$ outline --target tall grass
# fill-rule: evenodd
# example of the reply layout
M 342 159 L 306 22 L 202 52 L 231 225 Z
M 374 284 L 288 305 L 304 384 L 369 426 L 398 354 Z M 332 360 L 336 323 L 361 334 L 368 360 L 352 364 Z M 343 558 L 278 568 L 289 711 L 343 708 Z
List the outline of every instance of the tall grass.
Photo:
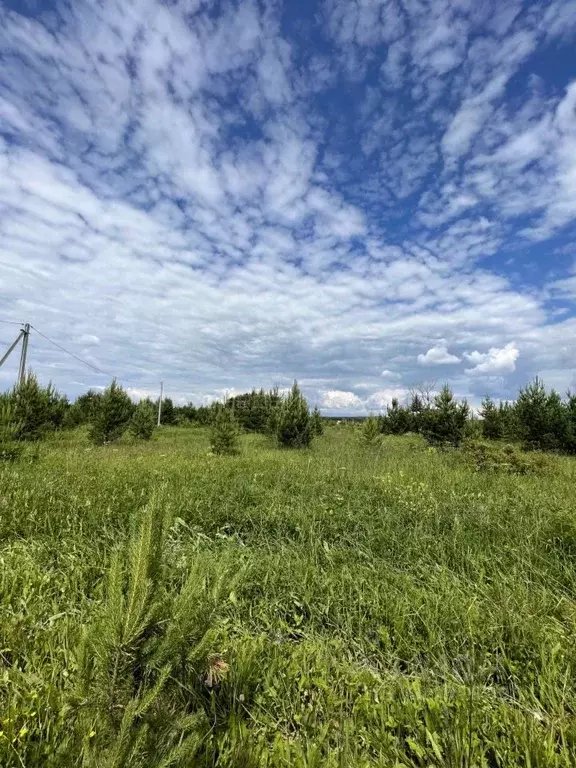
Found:
M 57 437 L 42 447 L 37 462 L 0 464 L 0 732 L 0 765 L 7 766 L 382 766 L 572 766 L 575 752 L 576 521 L 573 514 L 576 461 L 554 457 L 540 475 L 475 472 L 456 452 L 436 452 L 413 437 L 384 439 L 378 452 L 363 444 L 354 428 L 330 426 L 307 452 L 280 452 L 262 435 L 245 435 L 240 457 L 211 456 L 207 430 L 166 428 L 148 444 L 127 439 L 117 446 L 90 447 L 84 432 Z

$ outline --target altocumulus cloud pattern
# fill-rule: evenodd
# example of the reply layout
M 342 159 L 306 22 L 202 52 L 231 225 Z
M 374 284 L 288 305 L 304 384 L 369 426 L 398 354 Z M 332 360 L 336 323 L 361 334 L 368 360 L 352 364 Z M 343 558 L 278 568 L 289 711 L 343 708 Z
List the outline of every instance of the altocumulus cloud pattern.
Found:
M 576 352 L 576 3 L 572 0 L 485 0 L 208 0 L 3 0 L 0 14 L 0 315 L 29 321 L 92 364 L 136 382 L 135 396 L 165 379 L 173 396 L 197 401 L 260 384 L 285 386 L 298 376 L 307 395 L 328 411 L 376 409 L 423 379 L 445 380 L 474 403 L 486 391 L 505 398 L 536 371 L 559 390 L 575 384 Z M 31 347 L 31 362 L 40 374 L 70 394 L 106 381 L 37 337 Z M 13 366 L 0 370 L 2 388 L 13 382 Z M 0 341 L 10 342 L 10 326 L 1 326 Z

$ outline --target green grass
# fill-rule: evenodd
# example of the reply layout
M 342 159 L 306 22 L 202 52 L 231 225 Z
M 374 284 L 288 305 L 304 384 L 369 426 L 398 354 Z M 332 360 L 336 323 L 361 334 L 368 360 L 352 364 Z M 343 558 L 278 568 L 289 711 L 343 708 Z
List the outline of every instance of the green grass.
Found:
M 456 453 L 431 451 L 417 437 L 388 438 L 377 448 L 363 445 L 354 426 L 330 426 L 309 451 L 281 451 L 256 434 L 242 436 L 242 454 L 234 458 L 209 455 L 207 430 L 167 427 L 151 442 L 91 448 L 83 432 L 59 435 L 41 447 L 38 459 L 0 465 L 0 766 L 17 766 L 335 766 L 573 766 L 576 749 L 576 461 L 552 457 L 544 474 L 520 476 L 475 472 Z

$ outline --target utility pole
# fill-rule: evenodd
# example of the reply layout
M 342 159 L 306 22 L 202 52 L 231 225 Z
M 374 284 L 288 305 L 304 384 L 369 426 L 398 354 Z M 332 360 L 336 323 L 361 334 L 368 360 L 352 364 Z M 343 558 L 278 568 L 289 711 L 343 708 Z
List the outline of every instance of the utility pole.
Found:
M 158 409 L 157 426 L 160 427 L 161 425 L 162 400 L 163 398 L 163 382 L 161 382 L 160 385 L 160 395 L 158 405 Z
M 22 344 L 20 364 L 19 370 L 18 381 L 19 385 L 23 384 L 26 374 L 26 362 L 28 346 L 28 342 L 30 333 L 30 324 L 26 323 L 22 330 Z

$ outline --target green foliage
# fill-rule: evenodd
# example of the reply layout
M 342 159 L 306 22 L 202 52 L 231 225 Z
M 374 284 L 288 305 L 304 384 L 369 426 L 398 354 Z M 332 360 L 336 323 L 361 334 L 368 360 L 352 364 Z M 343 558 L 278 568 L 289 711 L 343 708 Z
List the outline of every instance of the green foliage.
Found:
M 14 406 L 10 397 L 0 397 L 0 461 L 14 461 L 21 457 L 22 451 L 22 445 L 18 441 L 18 436 L 21 430 L 21 424 L 16 420 Z
M 264 434 L 268 433 L 271 413 L 276 409 L 280 402 L 280 397 L 276 388 L 266 392 L 262 388 L 258 391 L 254 388 L 251 393 L 246 393 L 235 396 L 227 401 L 226 406 L 234 410 L 235 417 L 240 427 L 249 432 L 256 432 Z
M 376 417 L 370 416 L 363 421 L 360 436 L 361 434 L 361 439 L 364 444 L 371 446 L 379 445 L 381 441 L 382 435 L 381 425 Z
M 520 390 L 515 409 L 520 431 L 520 435 L 526 448 L 530 449 L 551 450 L 557 450 L 564 447 L 567 424 L 567 412 L 560 397 L 555 391 L 547 392 L 542 380 L 537 377 L 529 384 Z
M 290 393 L 284 398 L 278 407 L 276 426 L 276 437 L 279 446 L 289 448 L 306 448 L 311 444 L 314 435 L 307 401 L 302 394 L 296 381 L 295 381 Z
M 33 373 L 29 372 L 21 384 L 16 384 L 11 393 L 15 421 L 19 424 L 17 439 L 27 441 L 34 441 L 42 439 L 57 426 L 59 426 L 63 417 L 63 400 L 55 390 L 51 383 L 46 387 L 42 387 Z
M 496 443 L 488 440 L 466 440 L 462 446 L 463 455 L 466 462 L 477 471 L 494 472 L 523 475 L 528 474 L 538 474 L 546 471 L 548 464 L 544 455 L 540 453 L 527 453 L 521 450 L 517 445 Z
M 137 438 L 145 440 L 150 440 L 154 432 L 156 426 L 157 418 L 156 410 L 153 403 L 149 400 L 141 400 L 134 409 L 130 422 L 129 428 L 132 435 Z
M 412 411 L 407 407 L 400 406 L 397 398 L 393 398 L 391 404 L 387 409 L 386 415 L 381 418 L 381 429 L 384 434 L 397 435 L 404 434 L 411 431 L 414 419 Z
M 322 435 L 324 431 L 324 427 L 322 417 L 320 411 L 316 405 L 312 412 L 311 417 L 311 424 L 312 430 L 314 435 L 318 436 Z
M 173 425 L 176 421 L 176 411 L 173 402 L 171 398 L 165 398 L 162 400 L 161 419 L 161 424 L 168 425 Z
M 433 445 L 458 447 L 464 436 L 467 421 L 469 414 L 467 402 L 457 403 L 449 387 L 446 383 L 434 400 L 434 407 L 425 410 L 422 414 L 423 433 L 427 441 Z
M 210 435 L 210 446 L 212 453 L 220 455 L 234 455 L 239 453 L 239 444 L 238 427 L 233 409 L 225 407 L 218 407 L 212 425 Z
M 74 404 L 76 407 L 77 411 L 80 415 L 80 419 L 79 423 L 83 424 L 90 423 L 94 419 L 102 401 L 103 394 L 90 389 L 87 392 L 77 398 Z
M 482 420 L 482 432 L 484 437 L 488 439 L 498 439 L 504 437 L 504 425 L 502 415 L 502 409 L 497 407 L 488 395 L 483 399 L 480 413 Z
M 98 445 L 117 441 L 127 429 L 134 409 L 133 405 L 128 395 L 114 379 L 104 392 L 100 401 L 92 413 L 89 435 L 91 441 Z
M 79 426 L 85 422 L 84 414 L 82 408 L 75 402 L 67 408 L 62 421 L 62 429 L 73 429 Z

